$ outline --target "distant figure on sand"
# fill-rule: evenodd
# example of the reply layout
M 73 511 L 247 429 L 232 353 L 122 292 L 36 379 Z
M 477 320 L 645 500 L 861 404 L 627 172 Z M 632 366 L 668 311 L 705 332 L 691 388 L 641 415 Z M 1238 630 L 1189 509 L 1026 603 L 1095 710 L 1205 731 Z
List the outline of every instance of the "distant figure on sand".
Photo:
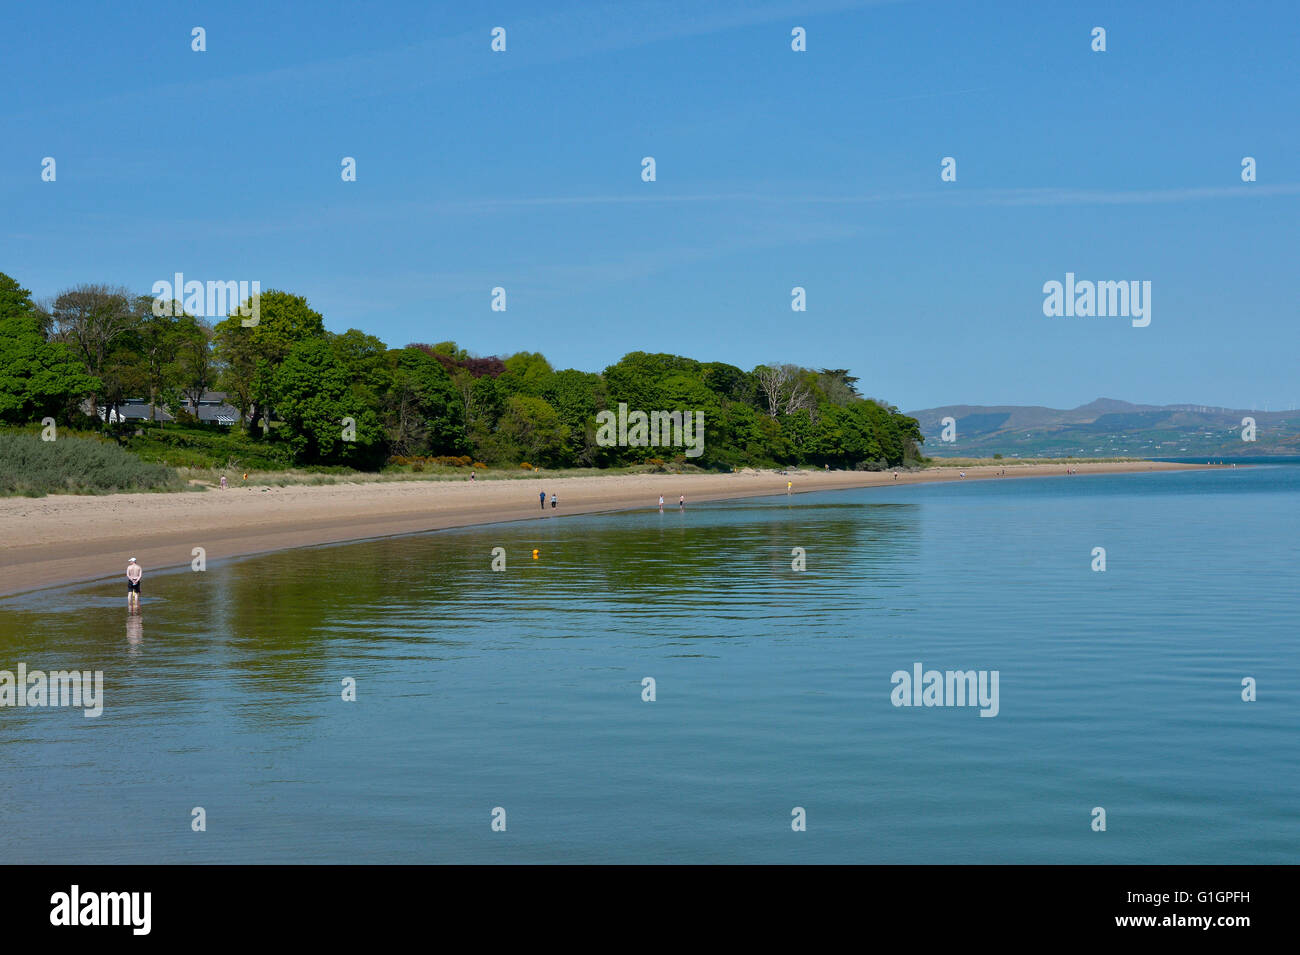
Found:
M 896 482 L 898 479 L 898 472 L 894 472 L 894 473 L 893 477 Z
M 540 505 L 543 510 L 545 509 L 546 501 L 546 494 L 543 489 L 540 493 Z
M 473 482 L 476 480 L 476 472 L 475 472 L 471 470 L 470 475 L 470 481 Z
M 684 502 L 685 504 L 684 494 L 679 496 L 679 508 L 684 510 Z
M 660 495 L 658 501 L 658 505 L 660 510 L 662 510 L 664 506 L 664 499 L 662 495 Z
M 551 496 L 551 506 L 554 510 L 557 506 L 557 495 L 553 492 Z
M 959 477 L 964 479 L 966 475 L 964 471 L 960 471 L 962 472 L 959 472 Z
M 227 489 L 227 477 L 223 474 L 220 479 L 220 488 L 223 490 Z
M 788 481 L 787 484 L 787 493 L 788 495 L 791 491 L 792 487 L 792 482 Z
M 142 568 L 137 562 L 135 557 L 130 557 L 126 573 L 128 584 L 128 608 L 138 610 L 139 606 L 141 587 L 141 583 L 143 572 Z

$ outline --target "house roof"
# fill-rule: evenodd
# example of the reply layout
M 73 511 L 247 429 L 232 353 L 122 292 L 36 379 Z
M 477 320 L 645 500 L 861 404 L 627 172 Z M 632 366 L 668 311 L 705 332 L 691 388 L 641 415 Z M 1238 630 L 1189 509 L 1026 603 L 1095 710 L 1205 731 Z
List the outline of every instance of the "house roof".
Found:
M 161 405 L 155 406 L 151 417 L 151 408 L 147 402 L 125 402 L 112 409 L 101 407 L 101 415 L 105 414 L 110 410 L 114 410 L 119 420 L 150 420 L 152 416 L 156 421 L 165 422 L 173 421 L 174 417 Z
M 103 405 L 99 409 L 100 416 L 106 419 L 111 411 L 115 416 L 115 420 L 155 420 L 159 422 L 175 422 L 175 415 L 171 413 L 161 404 L 155 406 L 152 412 L 147 401 L 133 399 L 119 404 L 113 409 Z M 232 425 L 241 420 L 238 409 L 227 403 L 203 403 L 193 408 L 187 399 L 183 409 L 203 422 L 213 422 L 225 425 Z M 82 403 L 82 412 L 90 414 L 90 404 L 88 400 Z M 224 393 L 205 392 L 205 399 L 210 395 L 225 397 Z
M 238 421 L 240 416 L 238 410 L 229 404 L 209 405 L 204 404 L 199 406 L 194 412 L 200 421 L 214 421 L 224 424 L 232 424 Z

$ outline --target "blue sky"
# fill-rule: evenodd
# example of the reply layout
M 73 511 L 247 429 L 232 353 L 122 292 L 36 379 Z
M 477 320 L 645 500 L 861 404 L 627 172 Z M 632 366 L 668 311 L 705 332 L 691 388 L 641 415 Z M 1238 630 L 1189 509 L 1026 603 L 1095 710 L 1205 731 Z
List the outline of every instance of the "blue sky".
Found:
M 1300 236 L 1300 90 L 1295 3 L 775 2 L 632 2 L 605 4 L 177 3 L 9 5 L 0 37 L 0 267 L 42 298 L 80 281 L 118 283 L 146 294 L 157 279 L 252 280 L 305 295 L 335 331 L 357 326 L 393 345 L 452 338 L 481 355 L 540 349 L 556 366 L 598 370 L 632 350 L 667 351 L 749 367 L 766 360 L 854 369 L 865 391 L 909 410 L 951 403 L 1077 405 L 1097 397 L 1279 409 L 1300 403 L 1296 370 Z M 1136 329 L 1124 318 L 1045 318 L 1042 285 L 1070 271 L 1082 279 L 1151 281 L 1152 324 Z M 1256 157 L 1258 182 L 1241 182 L 1241 157 Z M 808 312 L 791 312 L 790 289 L 807 288 Z M 957 159 L 957 182 L 940 182 L 942 157 Z M 789 49 L 792 27 L 807 29 L 807 53 Z M 641 157 L 656 157 L 657 182 L 641 181 Z M 507 29 L 507 52 L 490 51 L 492 27 Z M 507 312 L 490 311 L 492 287 L 507 289 Z M 342 157 L 356 157 L 357 182 L 340 180 Z M 1090 50 L 1092 27 L 1107 29 L 1107 52 Z M 193 26 L 206 29 L 207 52 L 190 50 Z M 44 156 L 56 158 L 57 181 L 40 181 Z

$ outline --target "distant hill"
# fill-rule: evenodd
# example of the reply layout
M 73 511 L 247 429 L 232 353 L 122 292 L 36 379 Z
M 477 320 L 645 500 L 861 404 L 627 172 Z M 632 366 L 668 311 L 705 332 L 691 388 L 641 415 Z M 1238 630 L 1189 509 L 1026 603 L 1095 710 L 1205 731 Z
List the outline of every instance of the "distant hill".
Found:
M 1102 398 L 1068 411 L 1038 406 L 994 406 L 958 405 L 907 412 L 918 421 L 925 437 L 924 454 L 934 457 L 990 456 L 997 452 L 1009 457 L 1120 456 L 1155 457 L 1235 457 L 1261 455 L 1300 455 L 1300 410 L 1266 412 L 1182 404 L 1161 406 L 1141 405 L 1113 399 Z M 948 444 L 940 439 L 946 416 L 956 420 L 956 441 Z M 1242 441 L 1242 420 L 1248 416 L 1256 422 L 1256 441 Z

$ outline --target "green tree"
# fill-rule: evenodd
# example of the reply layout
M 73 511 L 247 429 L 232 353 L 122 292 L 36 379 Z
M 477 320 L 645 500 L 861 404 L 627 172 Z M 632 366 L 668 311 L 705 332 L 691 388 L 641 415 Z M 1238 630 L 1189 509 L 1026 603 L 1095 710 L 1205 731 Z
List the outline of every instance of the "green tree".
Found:
M 29 292 L 8 275 L 0 272 L 0 420 L 12 423 L 22 423 L 49 416 L 65 422 L 79 398 L 99 387 L 99 382 L 85 372 L 83 364 L 73 357 L 64 343 L 47 341 L 41 317 L 31 301 Z
M 131 296 L 123 289 L 100 284 L 83 284 L 65 291 L 56 297 L 52 309 L 45 319 L 55 338 L 66 343 L 73 354 L 82 361 L 88 375 L 98 381 L 90 396 L 90 413 L 98 419 L 100 398 L 112 394 L 115 400 L 120 399 L 126 378 L 131 377 L 120 353 L 114 354 L 115 345 L 124 335 L 133 330 L 139 319 L 137 311 L 132 307 Z
M 549 361 L 540 353 L 526 352 L 519 352 L 504 359 L 506 371 L 501 377 L 505 381 L 501 382 L 511 394 L 523 394 L 535 396 L 541 396 L 554 373 Z
M 166 380 L 169 387 L 190 400 L 196 410 L 205 393 L 213 389 L 222 375 L 213 351 L 214 329 L 208 321 L 183 314 L 176 322 L 176 346 L 174 358 Z
M 384 455 L 383 429 L 375 410 L 359 402 L 352 388 L 348 370 L 325 338 L 310 338 L 301 342 L 286 355 L 265 387 L 266 400 L 274 404 L 284 425 L 284 436 L 298 464 L 345 464 L 355 466 L 374 466 Z M 349 427 L 356 433 L 348 440 Z
M 252 338 L 241 325 L 238 316 L 233 316 L 218 323 L 213 330 L 214 347 L 213 354 L 217 369 L 217 385 L 227 393 L 229 402 L 238 409 L 241 429 L 247 429 L 253 402 L 253 394 L 257 373 L 257 358 Z
M 845 407 L 862 397 L 855 386 L 860 378 L 850 375 L 848 369 L 822 369 L 817 375 L 817 387 L 830 403 L 841 407 Z
M 509 396 L 498 379 L 486 376 L 466 379 L 459 371 L 454 380 L 465 399 L 466 417 L 466 433 L 476 456 L 485 461 L 513 463 L 510 450 L 503 450 L 496 438 L 495 431 Z
M 720 362 L 709 362 L 701 365 L 701 378 L 709 389 L 723 399 L 742 402 L 756 408 L 760 407 L 759 387 L 754 375 L 732 365 Z
M 470 356 L 468 351 L 458 346 L 456 342 L 452 341 L 445 341 L 430 346 L 431 351 L 446 356 L 456 362 L 462 362 L 467 360 Z
M 390 384 L 383 401 L 383 417 L 391 452 L 398 454 L 456 454 L 467 448 L 463 405 L 460 394 L 443 364 L 428 354 L 413 347 L 389 351 Z
M 269 290 L 260 294 L 257 324 L 249 326 L 243 324 L 247 319 L 235 312 L 216 326 L 217 358 L 226 368 L 228 390 L 250 404 L 254 424 L 264 417 L 269 421 L 272 413 L 278 411 L 271 400 L 275 390 L 272 384 L 280 366 L 299 343 L 313 339 L 324 339 L 325 333 L 322 316 L 311 308 L 304 297 L 277 290 Z M 246 389 L 247 399 L 240 394 Z
M 627 354 L 617 363 L 605 369 L 604 373 L 611 407 L 616 408 L 618 403 L 626 402 L 631 410 L 670 410 L 660 384 L 671 373 L 684 372 L 699 378 L 700 363 L 691 359 L 664 353 L 653 354 L 639 351 Z
M 569 431 L 554 408 L 545 399 L 524 395 L 514 395 L 508 399 L 498 425 L 495 437 L 496 457 L 502 464 L 516 459 L 549 466 L 562 463 Z
M 596 442 L 596 414 L 606 407 L 605 383 L 600 375 L 568 369 L 553 374 L 546 380 L 542 396 L 555 410 L 569 431 L 563 463 L 584 466 L 597 466 L 612 462 L 615 449 L 602 449 Z
M 150 406 L 150 420 L 157 420 L 157 405 L 166 403 L 162 394 L 176 391 L 176 363 L 180 342 L 177 319 L 172 316 L 184 314 L 180 302 L 173 302 L 173 314 L 159 316 L 154 314 L 152 296 L 139 296 L 133 302 L 138 322 L 131 335 L 126 336 L 126 348 L 135 354 L 139 367 L 132 377 L 142 383 L 143 393 Z

